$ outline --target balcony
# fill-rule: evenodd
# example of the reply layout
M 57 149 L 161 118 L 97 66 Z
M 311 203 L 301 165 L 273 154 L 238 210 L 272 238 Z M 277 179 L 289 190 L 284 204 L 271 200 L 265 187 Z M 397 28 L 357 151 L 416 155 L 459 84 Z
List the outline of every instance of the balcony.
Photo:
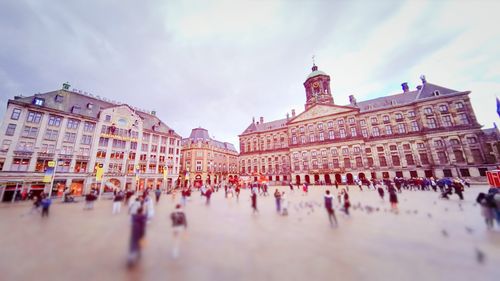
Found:
M 28 150 L 22 149 L 24 150 L 18 149 L 17 149 L 13 151 L 15 157 L 16 156 L 26 156 L 31 157 L 34 152 L 33 150 Z
M 38 152 L 37 155 L 40 158 L 46 158 L 53 159 L 55 157 L 55 153 L 51 152 Z
M 86 155 L 77 154 L 76 157 L 77 160 L 89 160 L 90 158 L 90 156 Z

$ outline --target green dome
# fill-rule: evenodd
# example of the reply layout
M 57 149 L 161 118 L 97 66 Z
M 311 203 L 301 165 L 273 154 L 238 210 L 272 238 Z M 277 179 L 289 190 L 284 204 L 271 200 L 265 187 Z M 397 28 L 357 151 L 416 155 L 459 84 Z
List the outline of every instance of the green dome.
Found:
M 312 72 L 308 75 L 307 79 L 308 77 L 308 79 L 316 76 L 323 75 L 328 76 L 325 72 L 318 70 L 316 70 Z

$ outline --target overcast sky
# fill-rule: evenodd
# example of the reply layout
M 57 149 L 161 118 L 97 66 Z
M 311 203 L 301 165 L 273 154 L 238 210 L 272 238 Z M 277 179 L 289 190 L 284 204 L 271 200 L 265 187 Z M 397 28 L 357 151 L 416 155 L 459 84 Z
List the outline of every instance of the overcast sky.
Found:
M 302 83 L 310 72 L 312 55 L 316 55 L 316 64 L 332 78 L 332 91 L 336 104 L 348 105 L 348 96 L 354 94 L 358 101 L 401 92 L 401 82 L 408 82 L 412 89 L 420 83 L 419 76 L 425 74 L 429 82 L 457 90 L 470 90 L 473 106 L 480 123 L 488 127 L 499 121 L 494 98 L 500 94 L 500 1 L 247 1 L 89 1 L 48 1 L 2 0 L 0 6 L 0 116 L 5 112 L 7 99 L 19 94 L 28 95 L 60 89 L 63 82 L 70 81 L 71 87 L 149 110 L 156 110 L 159 117 L 184 137 L 188 136 L 192 128 L 202 126 L 219 140 L 231 142 L 238 146 L 238 135 L 249 125 L 253 117 L 263 116 L 266 121 L 283 118 L 294 108 L 299 112 L 304 110 L 305 95 Z

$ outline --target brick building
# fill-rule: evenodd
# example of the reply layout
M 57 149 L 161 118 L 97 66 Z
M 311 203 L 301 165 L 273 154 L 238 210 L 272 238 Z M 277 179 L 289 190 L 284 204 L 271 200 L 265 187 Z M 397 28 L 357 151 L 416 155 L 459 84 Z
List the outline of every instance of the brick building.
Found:
M 230 182 L 238 179 L 238 153 L 233 144 L 216 140 L 209 136 L 208 130 L 201 128 L 196 128 L 191 131 L 190 136 L 182 140 L 181 167 L 181 178 L 184 186 L 194 185 L 198 187 L 204 184 L 217 184 L 223 182 Z

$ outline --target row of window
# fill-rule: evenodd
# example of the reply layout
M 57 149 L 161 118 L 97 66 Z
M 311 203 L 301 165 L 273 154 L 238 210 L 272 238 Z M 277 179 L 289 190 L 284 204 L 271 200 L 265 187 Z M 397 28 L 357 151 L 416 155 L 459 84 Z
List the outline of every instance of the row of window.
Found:
M 449 111 L 447 105 L 442 104 L 438 106 L 440 113 L 448 113 Z M 395 113 L 393 118 L 397 121 L 401 121 L 405 118 L 402 113 Z M 297 128 L 300 133 L 305 133 L 305 127 L 301 126 L 301 127 L 291 129 L 291 133 L 293 134 L 297 132 Z M 369 118 L 372 125 L 378 125 L 378 117 L 374 116 Z M 428 107 L 424 108 L 425 115 L 433 114 L 433 110 L 432 107 Z M 386 123 L 390 122 L 390 115 L 382 115 L 382 122 Z M 353 117 L 349 117 L 347 120 L 347 124 L 353 125 L 356 123 L 356 119 Z M 336 120 L 336 122 L 339 126 L 343 126 L 345 123 L 345 118 L 341 118 Z M 416 117 L 415 111 L 412 110 L 407 112 L 407 116 L 410 118 Z M 457 102 L 455 105 L 457 109 L 463 109 L 464 107 L 463 102 Z M 324 123 L 317 123 L 316 126 L 318 130 L 324 130 Z M 366 122 L 365 119 L 359 119 L 359 126 L 366 126 Z M 334 121 L 328 121 L 326 124 L 328 128 L 333 128 L 334 124 Z M 315 131 L 314 125 L 308 125 L 307 128 L 309 132 Z
M 43 113 L 35 111 L 28 111 L 28 114 L 26 118 L 26 123 L 40 124 L 43 114 Z M 56 127 L 60 127 L 62 121 L 64 117 L 59 116 L 55 115 L 49 115 L 48 123 L 47 121 L 48 126 Z M 68 129 L 77 129 L 80 123 L 80 120 L 69 118 L 66 125 Z M 84 121 L 84 132 L 93 132 L 95 128 L 95 123 Z M 11 119 L 13 120 L 19 120 L 21 112 L 21 109 L 16 108 L 12 110 Z

